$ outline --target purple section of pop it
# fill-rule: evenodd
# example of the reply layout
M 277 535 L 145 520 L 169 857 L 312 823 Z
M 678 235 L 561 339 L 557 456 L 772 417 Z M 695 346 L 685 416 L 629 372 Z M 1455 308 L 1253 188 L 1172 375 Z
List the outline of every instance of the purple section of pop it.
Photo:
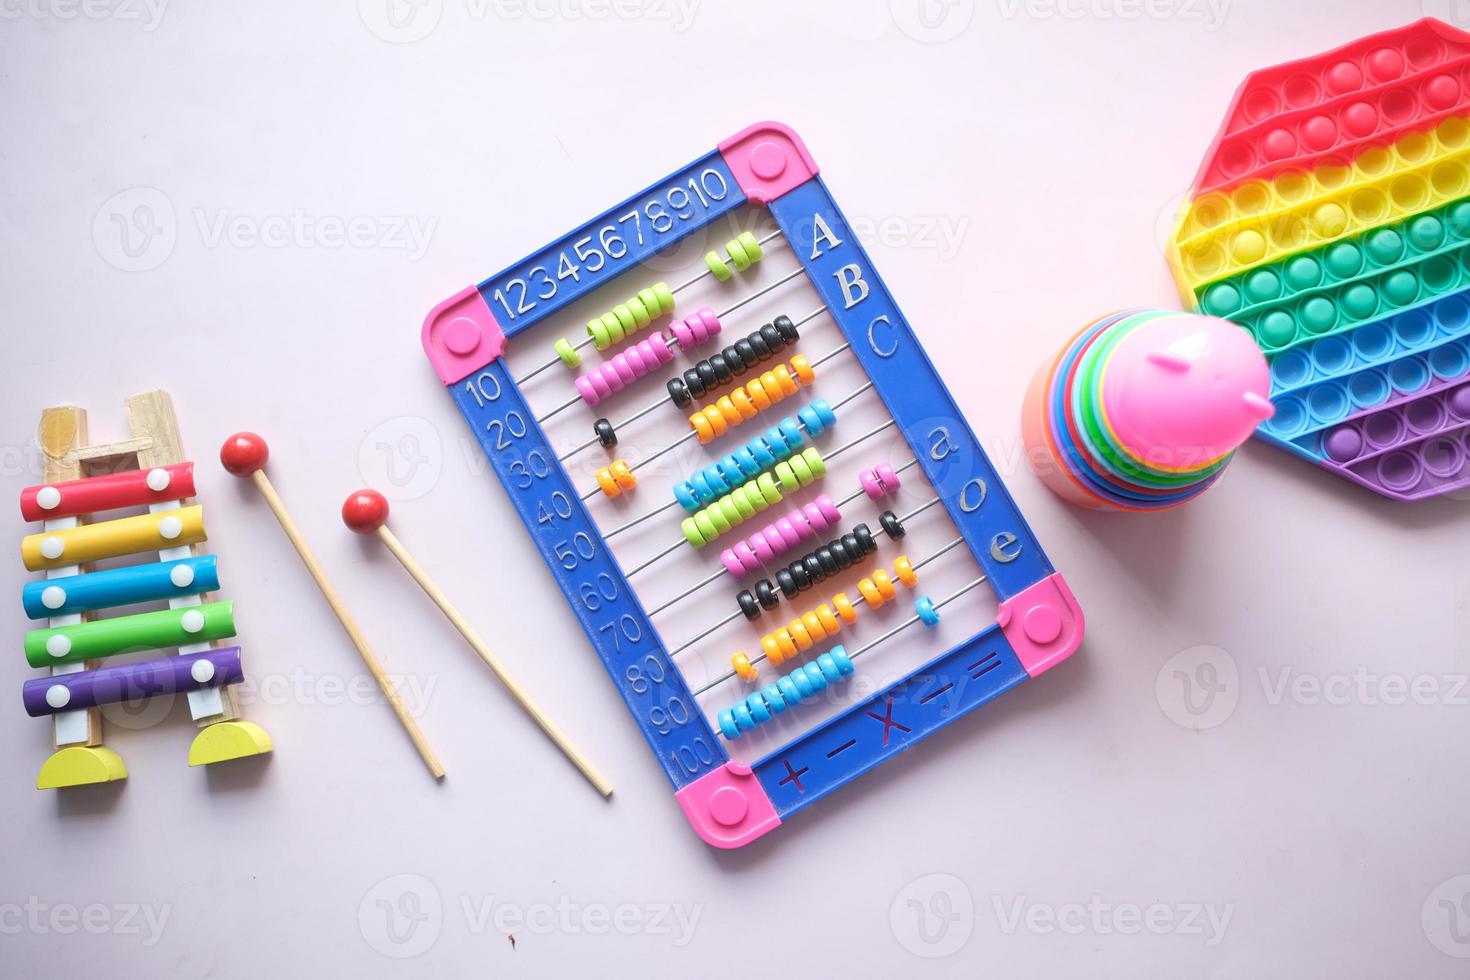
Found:
M 1336 426 L 1322 439 L 1323 465 L 1396 500 L 1415 500 L 1470 486 L 1470 385 L 1461 378 Z

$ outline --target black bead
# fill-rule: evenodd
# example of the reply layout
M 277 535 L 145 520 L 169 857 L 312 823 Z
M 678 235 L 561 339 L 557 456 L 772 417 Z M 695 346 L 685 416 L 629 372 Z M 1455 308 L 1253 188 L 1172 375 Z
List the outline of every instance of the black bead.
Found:
M 755 351 L 758 357 L 762 360 L 771 356 L 773 351 L 767 339 L 761 330 L 757 330 L 752 332 L 746 339 Z
M 826 577 L 826 573 L 820 560 L 813 554 L 805 557 L 803 561 L 803 570 L 810 578 L 811 583 L 815 583 Z
M 790 573 L 796 584 L 799 592 L 811 586 L 811 578 L 804 565 L 800 560 L 792 563 L 787 569 Z
M 701 382 L 706 389 L 713 387 L 718 383 L 718 376 L 710 363 L 707 359 L 697 363 L 692 370 L 696 371 Z
M 706 388 L 698 372 L 691 367 L 683 373 L 682 378 L 692 398 L 697 398 L 702 396 L 705 392 Z
M 737 595 L 737 601 L 741 611 L 747 620 L 753 621 L 759 618 L 761 614 L 760 606 L 752 593 L 748 590 L 742 590 Z
M 773 354 L 783 349 L 787 344 L 787 342 L 776 328 L 769 324 L 762 326 L 758 331 L 770 350 Z
M 683 408 L 692 402 L 692 397 L 685 383 L 680 378 L 673 378 L 667 382 L 666 389 L 673 404 L 677 407 Z
M 734 375 L 730 359 L 724 352 L 719 352 L 708 359 L 719 381 L 723 383 L 729 380 Z
M 754 589 L 757 599 L 765 609 L 773 609 L 779 604 L 780 598 L 775 588 L 768 579 L 762 579 L 757 582 Z
M 864 523 L 860 523 L 854 527 L 851 536 L 855 537 L 861 549 L 860 554 L 870 553 L 877 550 L 877 545 L 872 536 L 868 526 Z
M 797 328 L 791 319 L 787 315 L 782 315 L 775 318 L 772 325 L 779 333 L 787 344 L 799 340 L 799 333 Z
M 896 540 L 903 537 L 906 531 L 902 522 L 891 510 L 885 510 L 880 516 L 880 523 L 884 532 L 892 539 Z
M 604 448 L 611 448 L 617 445 L 617 435 L 611 422 L 606 418 L 599 418 L 594 424 L 594 434 Z
M 796 596 L 800 590 L 790 569 L 786 568 L 777 571 L 775 577 L 777 584 L 788 599 L 789 598 Z
M 841 560 L 840 552 L 828 545 L 814 550 L 813 556 L 825 574 L 830 576 L 841 570 L 847 564 Z
M 731 348 L 739 358 L 744 368 L 748 369 L 759 362 L 759 358 L 750 340 L 744 338 L 737 341 Z

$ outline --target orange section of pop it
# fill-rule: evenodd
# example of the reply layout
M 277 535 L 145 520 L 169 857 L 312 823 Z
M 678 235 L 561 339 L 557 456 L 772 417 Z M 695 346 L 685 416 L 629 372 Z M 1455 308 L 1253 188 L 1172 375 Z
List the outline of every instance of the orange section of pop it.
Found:
M 1195 178 L 1196 193 L 1225 190 L 1251 179 L 1266 179 L 1289 169 L 1309 170 L 1324 164 L 1348 166 L 1363 152 L 1391 144 L 1408 133 L 1430 129 L 1448 116 L 1465 115 L 1470 107 L 1470 35 L 1436 20 L 1426 19 L 1409 26 L 1353 42 L 1330 52 L 1252 73 L 1239 88 L 1223 126 Z

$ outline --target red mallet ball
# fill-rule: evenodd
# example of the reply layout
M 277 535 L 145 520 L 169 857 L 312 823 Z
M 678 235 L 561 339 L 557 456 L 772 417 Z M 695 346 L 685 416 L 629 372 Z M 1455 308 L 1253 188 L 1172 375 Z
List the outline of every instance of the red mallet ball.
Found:
M 348 497 L 342 508 L 342 516 L 345 524 L 353 531 L 360 534 L 371 534 L 387 522 L 389 510 L 388 500 L 380 493 L 370 489 L 363 489 L 355 492 Z
M 245 477 L 258 470 L 263 469 L 268 459 L 269 451 L 268 445 L 262 437 L 252 432 L 239 432 L 229 437 L 222 446 L 220 452 L 220 460 L 225 469 L 236 476 Z

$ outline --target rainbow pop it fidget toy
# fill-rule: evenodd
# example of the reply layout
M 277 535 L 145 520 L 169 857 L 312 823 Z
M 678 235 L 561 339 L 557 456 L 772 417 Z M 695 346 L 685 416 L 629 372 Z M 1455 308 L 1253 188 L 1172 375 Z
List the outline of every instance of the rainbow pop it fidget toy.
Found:
M 1424 499 L 1470 485 L 1470 170 L 1470 35 L 1432 18 L 1365 38 L 1328 53 L 1251 73 L 1238 90 L 1169 243 L 1169 262 L 1186 302 L 1206 314 L 1233 320 L 1248 330 L 1270 363 L 1270 397 L 1277 412 L 1256 431 L 1262 438 L 1386 496 L 1403 500 Z

